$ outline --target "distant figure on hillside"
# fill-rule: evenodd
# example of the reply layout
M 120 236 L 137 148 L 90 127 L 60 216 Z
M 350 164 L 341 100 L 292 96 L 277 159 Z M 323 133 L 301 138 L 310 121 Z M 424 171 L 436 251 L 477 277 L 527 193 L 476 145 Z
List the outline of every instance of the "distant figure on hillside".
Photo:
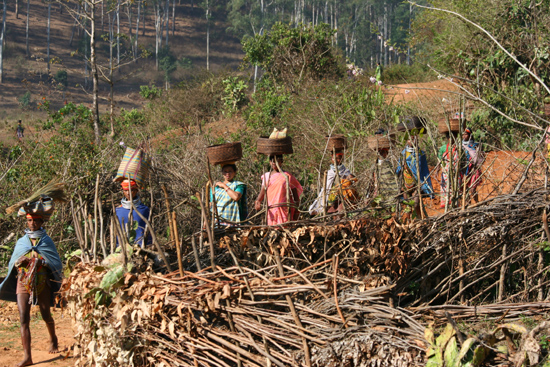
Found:
M 377 82 L 381 82 L 382 80 L 383 69 L 379 61 L 375 70 L 375 77 Z
M 17 138 L 20 140 L 22 140 L 24 136 L 24 128 L 22 126 L 22 121 L 20 120 L 18 120 L 18 125 L 16 129 Z

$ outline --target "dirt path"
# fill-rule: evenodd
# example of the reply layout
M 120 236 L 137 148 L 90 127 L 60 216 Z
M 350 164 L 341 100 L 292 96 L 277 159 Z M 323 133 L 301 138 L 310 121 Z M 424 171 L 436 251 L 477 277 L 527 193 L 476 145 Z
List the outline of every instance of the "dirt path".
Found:
M 54 318 L 56 323 L 56 330 L 59 341 L 59 345 L 62 352 L 57 354 L 50 354 L 47 352 L 48 344 L 48 335 L 45 324 L 42 320 L 37 306 L 33 306 L 31 314 L 32 356 L 34 365 L 45 367 L 56 366 L 56 367 L 73 366 L 74 364 L 71 347 L 74 342 L 71 321 L 66 314 L 63 315 L 59 309 L 52 309 Z M 16 303 L 10 302 L 0 301 L 0 367 L 10 367 L 14 366 L 21 361 L 23 354 L 20 337 L 19 320 Z

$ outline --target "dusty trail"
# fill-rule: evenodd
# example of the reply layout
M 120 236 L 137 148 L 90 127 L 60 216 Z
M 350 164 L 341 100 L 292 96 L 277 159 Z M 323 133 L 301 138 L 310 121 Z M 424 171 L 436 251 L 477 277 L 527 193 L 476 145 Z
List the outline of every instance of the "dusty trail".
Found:
M 71 348 L 74 342 L 73 337 L 74 333 L 71 324 L 71 320 L 58 309 L 52 309 L 52 313 L 56 324 L 56 331 L 59 342 L 61 353 L 53 354 L 48 354 L 48 333 L 45 324 L 42 320 L 37 306 L 33 306 L 31 314 L 32 356 L 34 365 L 46 367 L 54 366 L 58 367 L 73 366 L 74 362 Z M 18 312 L 16 303 L 12 302 L 0 301 L 0 367 L 12 367 L 21 361 L 23 354 L 20 337 Z

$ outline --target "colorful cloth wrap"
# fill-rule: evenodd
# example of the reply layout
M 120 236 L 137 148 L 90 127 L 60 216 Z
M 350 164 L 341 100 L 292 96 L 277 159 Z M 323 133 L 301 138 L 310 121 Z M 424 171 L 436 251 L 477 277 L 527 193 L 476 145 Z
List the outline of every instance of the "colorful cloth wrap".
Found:
M 8 266 L 8 273 L 5 279 L 0 285 L 0 299 L 8 301 L 16 302 L 17 298 L 16 294 L 18 278 L 18 270 L 15 265 L 21 257 L 27 255 L 33 251 L 40 255 L 45 262 L 45 266 L 51 271 L 47 273 L 52 278 L 46 280 L 50 280 L 50 287 L 52 306 L 54 305 L 54 294 L 59 291 L 62 278 L 62 263 L 54 243 L 48 235 L 45 235 L 39 239 L 35 246 L 33 246 L 27 234 L 18 240 L 15 247 Z M 37 302 L 36 297 L 38 294 L 35 290 L 31 299 L 34 305 Z M 26 279 L 32 283 L 32 271 L 30 275 L 28 270 L 27 271 Z M 27 269 L 31 267 L 32 260 L 26 266 Z M 40 272 L 40 269 L 35 268 L 36 274 Z M 41 281 L 35 277 L 34 282 Z M 33 261 L 38 263 L 37 259 Z
M 394 167 L 388 159 L 380 159 L 377 164 L 376 179 L 376 195 L 381 197 L 382 201 L 381 202 L 382 205 L 390 205 L 396 203 L 397 197 L 399 194 L 399 188 L 395 171 Z
M 421 150 L 418 163 L 420 171 L 420 176 L 417 172 L 416 161 L 416 154 L 413 148 L 407 147 L 401 152 L 401 161 L 396 171 L 397 174 L 402 174 L 403 176 L 405 188 L 408 191 L 413 190 L 420 178 L 421 186 L 421 191 L 425 194 L 433 198 L 433 189 L 425 153 Z
M 142 247 L 143 247 L 143 240 L 145 229 L 146 223 L 138 214 L 132 213 L 132 220 L 138 224 L 135 235 L 135 243 Z M 126 233 L 126 224 L 129 223 L 129 217 L 131 209 L 127 205 L 122 205 L 116 208 L 116 214 L 119 222 L 122 229 L 123 233 Z M 149 207 L 141 203 L 139 198 L 133 201 L 134 205 L 136 209 L 143 217 L 148 219 L 150 210 Z M 147 245 L 152 244 L 151 236 L 147 236 L 145 243 Z M 123 204 L 125 200 L 123 198 Z M 129 227 L 128 230 L 132 230 Z
M 466 167 L 465 172 L 468 188 L 471 193 L 475 193 L 479 185 L 482 181 L 481 177 L 482 173 L 480 168 L 483 163 L 484 159 L 484 155 L 480 148 L 480 145 L 473 140 L 462 141 L 468 163 Z
M 20 265 L 18 260 L 15 265 L 18 271 L 18 282 L 16 292 L 16 294 L 29 294 L 31 298 L 38 297 L 44 289 L 48 281 L 48 270 L 45 264 L 43 257 L 39 254 L 33 251 L 32 251 L 24 255 L 19 259 L 25 258 L 29 261 L 23 265 L 23 261 Z
M 241 194 L 241 198 L 237 201 L 233 200 L 223 188 L 219 187 L 215 187 L 215 196 L 218 215 L 222 218 L 232 222 L 245 222 L 248 215 L 246 192 L 247 187 L 245 183 L 238 181 L 234 181 L 227 184 L 230 189 Z M 210 194 L 210 199 L 212 202 L 212 191 Z
M 288 222 L 289 220 L 288 212 L 286 176 L 288 178 L 289 184 L 290 205 L 297 203 L 303 191 L 302 187 L 296 178 L 287 172 L 282 173 L 273 171 L 264 174 L 261 178 L 262 182 L 262 186 L 266 188 L 267 202 L 268 206 L 267 223 L 269 225 L 276 225 Z M 297 214 L 299 213 L 296 208 L 291 208 L 290 212 L 291 216 L 291 220 L 297 218 Z M 292 189 L 297 191 L 298 198 L 293 198 Z
M 326 196 L 324 189 L 321 189 L 316 199 L 309 208 L 309 212 L 313 215 L 322 213 L 324 209 L 323 202 L 324 199 L 327 207 L 333 206 L 338 199 L 338 192 L 341 184 L 344 198 L 353 203 L 357 202 L 358 196 L 356 189 L 352 186 L 357 180 L 345 166 L 344 164 L 338 165 L 338 174 L 340 177 L 340 185 L 334 183 L 337 177 L 336 170 L 334 164 L 330 164 L 330 168 L 327 172 L 326 185 Z

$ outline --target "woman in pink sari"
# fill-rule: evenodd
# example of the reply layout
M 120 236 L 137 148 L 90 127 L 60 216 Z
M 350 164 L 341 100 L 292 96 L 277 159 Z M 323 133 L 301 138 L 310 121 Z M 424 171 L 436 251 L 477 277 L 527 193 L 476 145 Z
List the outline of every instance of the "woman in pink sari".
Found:
M 282 166 L 283 160 L 282 154 L 275 156 L 270 156 L 271 171 L 265 174 L 261 177 L 262 181 L 262 185 L 261 190 L 255 202 L 255 209 L 260 210 L 265 196 L 267 195 L 267 203 L 268 207 L 267 222 L 268 225 L 277 225 L 298 219 L 299 213 L 300 196 L 303 192 L 303 188 L 294 176 L 287 172 L 280 172 L 278 168 Z M 290 207 L 290 218 L 289 215 L 289 205 Z M 287 191 L 287 181 L 289 189 Z

